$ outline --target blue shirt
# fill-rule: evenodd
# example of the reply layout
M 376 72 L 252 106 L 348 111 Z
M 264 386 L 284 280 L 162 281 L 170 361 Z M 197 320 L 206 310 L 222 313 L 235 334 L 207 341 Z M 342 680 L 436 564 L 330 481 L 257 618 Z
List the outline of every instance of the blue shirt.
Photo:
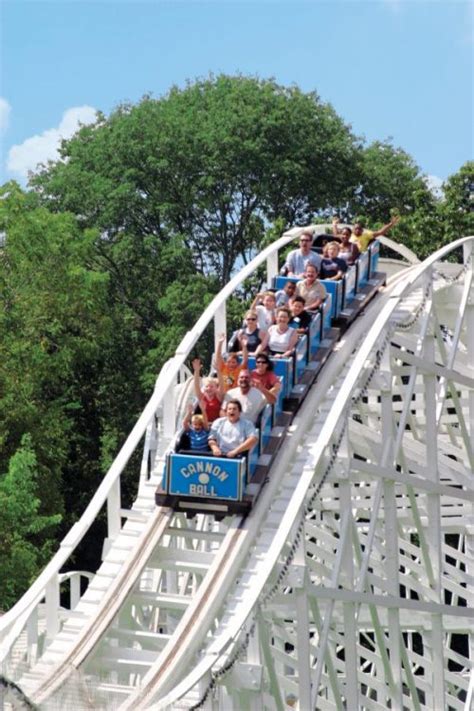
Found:
M 188 432 L 191 450 L 196 451 L 205 452 L 209 451 L 208 443 L 209 433 L 207 430 L 203 429 L 196 431 L 191 426 Z

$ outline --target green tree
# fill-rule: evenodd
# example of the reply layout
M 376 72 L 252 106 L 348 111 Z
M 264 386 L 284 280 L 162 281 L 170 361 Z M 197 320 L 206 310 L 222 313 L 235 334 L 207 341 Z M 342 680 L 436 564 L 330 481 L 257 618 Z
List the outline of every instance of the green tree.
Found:
M 146 402 L 158 372 L 215 291 L 216 283 L 197 274 L 190 253 L 177 237 L 162 242 L 150 236 L 124 234 L 111 242 L 96 230 L 82 228 L 72 213 L 53 213 L 38 204 L 37 197 L 10 183 L 3 189 L 0 202 L 0 230 L 7 234 L 0 255 L 0 297 L 3 307 L 0 311 L 0 471 L 8 466 L 8 461 L 18 447 L 23 433 L 30 431 L 38 462 L 38 475 L 43 493 L 43 512 L 64 511 L 64 529 L 80 515 Z M 134 460 L 125 479 L 124 491 L 130 494 L 135 478 Z
M 37 464 L 30 437 L 26 434 L 22 439 L 20 448 L 10 459 L 8 472 L 0 477 L 0 509 L 3 513 L 0 517 L 0 609 L 6 610 L 14 604 L 17 599 L 30 585 L 50 556 L 54 546 L 54 541 L 51 536 L 53 529 L 62 520 L 59 515 L 44 516 L 39 513 L 40 507 L 36 472 Z
M 447 241 L 449 242 L 464 236 L 474 235 L 474 161 L 468 161 L 462 166 L 458 172 L 448 177 L 443 186 L 444 197 L 440 206 L 440 212 L 444 222 L 444 227 Z
M 286 225 L 308 221 L 314 212 L 347 200 L 360 179 L 358 164 L 359 143 L 330 105 L 322 103 L 316 93 L 304 93 L 296 87 L 285 88 L 271 81 L 245 77 L 218 76 L 188 84 L 184 90 L 173 88 L 159 101 L 146 96 L 138 105 L 120 105 L 107 120 L 100 114 L 95 125 L 84 127 L 70 140 L 63 143 L 60 162 L 47 165 L 31 182 L 53 209 L 68 210 L 78 215 L 85 225 L 100 227 L 109 242 L 120 240 L 123 234 L 152 236 L 162 241 L 179 234 L 191 250 L 200 272 L 218 274 L 221 283 L 226 283 L 238 258 L 245 261 L 262 240 L 267 222 L 281 216 Z
M 430 203 L 433 208 L 435 201 L 428 188 L 424 177 L 411 157 L 403 149 L 394 147 L 390 141 L 376 141 L 363 149 L 361 162 L 362 174 L 361 183 L 349 205 L 349 215 L 352 219 L 361 212 L 366 218 L 368 223 L 386 223 L 390 218 L 391 210 L 395 208 L 402 214 L 410 214 L 420 207 Z
M 44 504 L 49 511 L 61 510 L 63 501 L 61 491 L 62 470 L 72 458 L 70 438 L 79 435 L 75 419 L 88 395 L 81 391 L 81 373 L 101 359 L 101 345 L 107 341 L 111 323 L 105 314 L 108 279 L 107 274 L 92 267 L 95 233 L 79 230 L 74 217 L 66 213 L 55 215 L 35 204 L 34 196 L 23 193 L 15 184 L 9 184 L 2 192 L 0 207 L 0 228 L 6 235 L 0 259 L 0 297 L 3 307 L 0 311 L 0 438 L 1 445 L 0 465 L 3 469 L 18 447 L 23 433 L 30 432 L 37 457 L 41 488 L 47 493 Z
M 424 190 L 414 191 L 414 197 L 413 208 L 403 216 L 399 224 L 390 234 L 397 240 L 404 243 L 421 259 L 427 258 L 430 254 L 460 237 L 474 234 L 474 162 L 470 161 L 463 165 L 459 171 L 449 177 L 443 185 L 442 195 L 436 198 L 429 190 L 427 194 Z

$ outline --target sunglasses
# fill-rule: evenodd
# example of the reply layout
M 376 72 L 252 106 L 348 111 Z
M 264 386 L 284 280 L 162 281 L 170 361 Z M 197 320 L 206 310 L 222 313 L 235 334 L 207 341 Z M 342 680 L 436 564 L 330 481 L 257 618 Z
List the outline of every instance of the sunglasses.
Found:
M 255 321 L 258 320 L 254 317 L 247 317 L 246 320 L 249 321 Z

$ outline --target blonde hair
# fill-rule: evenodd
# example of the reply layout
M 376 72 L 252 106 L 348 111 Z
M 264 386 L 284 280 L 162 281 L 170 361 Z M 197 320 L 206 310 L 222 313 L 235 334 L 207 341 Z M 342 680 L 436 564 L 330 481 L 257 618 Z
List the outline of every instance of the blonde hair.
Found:
M 216 386 L 218 386 L 218 379 L 216 378 L 210 377 L 206 377 L 202 379 L 202 386 L 204 387 L 208 384 L 213 384 Z
M 327 257 L 327 251 L 330 247 L 334 247 L 337 248 L 337 253 L 338 255 L 340 250 L 340 246 L 339 242 L 335 241 L 332 241 L 324 245 L 323 252 L 324 257 Z
M 191 417 L 191 423 L 199 422 L 200 424 L 204 425 L 204 419 L 202 415 L 200 414 L 193 414 Z

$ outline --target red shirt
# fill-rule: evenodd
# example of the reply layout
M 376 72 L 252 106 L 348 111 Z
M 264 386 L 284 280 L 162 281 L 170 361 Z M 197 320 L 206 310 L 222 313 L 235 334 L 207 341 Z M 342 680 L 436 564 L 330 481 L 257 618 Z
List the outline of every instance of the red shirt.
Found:
M 216 396 L 209 400 L 204 394 L 204 402 L 206 413 L 207 418 L 210 423 L 217 419 L 220 415 L 221 404 L 221 400 Z
M 253 383 L 257 382 L 263 385 L 266 389 L 270 390 L 275 384 L 279 382 L 278 377 L 271 371 L 266 371 L 265 373 L 259 374 L 255 369 L 251 373 L 251 379 Z

